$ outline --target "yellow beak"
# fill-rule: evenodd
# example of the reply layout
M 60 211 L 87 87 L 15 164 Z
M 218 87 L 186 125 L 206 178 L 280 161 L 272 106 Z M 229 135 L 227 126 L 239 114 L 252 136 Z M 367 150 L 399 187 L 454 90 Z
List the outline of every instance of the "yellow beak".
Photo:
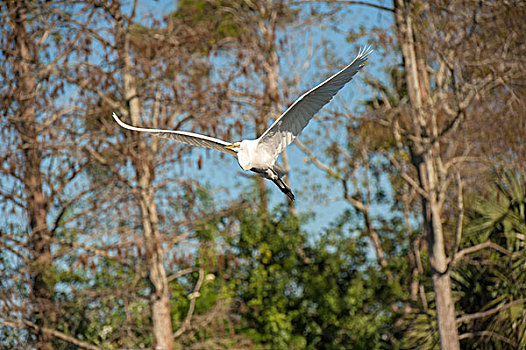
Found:
M 231 144 L 233 145 L 224 146 L 225 149 L 228 149 L 232 150 L 238 146 L 235 144 Z

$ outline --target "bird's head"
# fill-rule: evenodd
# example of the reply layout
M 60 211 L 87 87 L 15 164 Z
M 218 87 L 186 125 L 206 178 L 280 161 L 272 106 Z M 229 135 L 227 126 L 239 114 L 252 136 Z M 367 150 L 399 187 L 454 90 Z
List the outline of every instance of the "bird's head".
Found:
M 241 143 L 242 142 L 236 142 L 224 147 L 226 149 L 232 150 L 237 153 L 240 151 Z

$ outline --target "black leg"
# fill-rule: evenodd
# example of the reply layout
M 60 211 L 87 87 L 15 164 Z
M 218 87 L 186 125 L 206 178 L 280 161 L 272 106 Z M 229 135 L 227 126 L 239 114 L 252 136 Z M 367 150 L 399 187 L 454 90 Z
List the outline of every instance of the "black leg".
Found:
M 270 180 L 274 182 L 279 189 L 290 198 L 291 201 L 295 200 L 294 194 L 293 194 L 291 190 L 283 181 L 280 177 L 279 173 L 275 171 L 277 170 L 271 169 L 267 169 L 251 168 L 250 170 L 254 172 L 259 174 L 265 178 Z
M 272 180 L 283 193 L 286 194 L 291 201 L 294 201 L 295 199 L 294 195 L 291 190 L 282 180 L 278 178 L 277 180 Z

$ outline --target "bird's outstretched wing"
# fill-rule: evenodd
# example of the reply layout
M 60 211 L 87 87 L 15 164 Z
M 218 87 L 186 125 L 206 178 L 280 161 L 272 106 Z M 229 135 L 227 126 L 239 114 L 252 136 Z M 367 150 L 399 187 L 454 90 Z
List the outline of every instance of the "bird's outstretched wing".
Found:
M 119 119 L 115 113 L 113 113 L 113 117 L 118 124 L 125 129 L 142 132 L 147 132 L 159 137 L 168 138 L 183 143 L 195 146 L 199 146 L 217 150 L 232 155 L 237 156 L 236 152 L 224 147 L 231 145 L 231 143 L 215 138 L 190 132 L 181 131 L 134 127 L 123 122 Z
M 344 85 L 350 81 L 353 77 L 363 66 L 372 50 L 366 47 L 360 51 L 354 61 L 343 69 L 301 96 L 262 134 L 258 140 L 258 146 L 270 153 L 273 152 L 276 159 L 279 155 L 301 132 L 306 126 L 311 119 L 323 106 L 329 102 Z

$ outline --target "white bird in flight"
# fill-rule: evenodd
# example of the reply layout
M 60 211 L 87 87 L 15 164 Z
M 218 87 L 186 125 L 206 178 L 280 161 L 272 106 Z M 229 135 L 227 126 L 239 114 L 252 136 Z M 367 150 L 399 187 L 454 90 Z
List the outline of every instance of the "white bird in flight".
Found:
M 333 98 L 342 87 L 351 80 L 356 73 L 361 69 L 372 51 L 369 47 L 360 50 L 354 61 L 326 80 L 302 95 L 258 138 L 254 140 L 246 140 L 232 143 L 208 136 L 183 131 L 146 128 L 142 128 L 129 125 L 123 122 L 113 112 L 113 117 L 120 126 L 129 130 L 151 133 L 156 136 L 167 138 L 191 145 L 210 148 L 235 156 L 241 168 L 246 171 L 250 170 L 274 182 L 283 193 L 294 201 L 294 196 L 291 190 L 281 178 L 286 174 L 275 163 L 279 156 L 285 149 L 301 132 L 316 113 Z

